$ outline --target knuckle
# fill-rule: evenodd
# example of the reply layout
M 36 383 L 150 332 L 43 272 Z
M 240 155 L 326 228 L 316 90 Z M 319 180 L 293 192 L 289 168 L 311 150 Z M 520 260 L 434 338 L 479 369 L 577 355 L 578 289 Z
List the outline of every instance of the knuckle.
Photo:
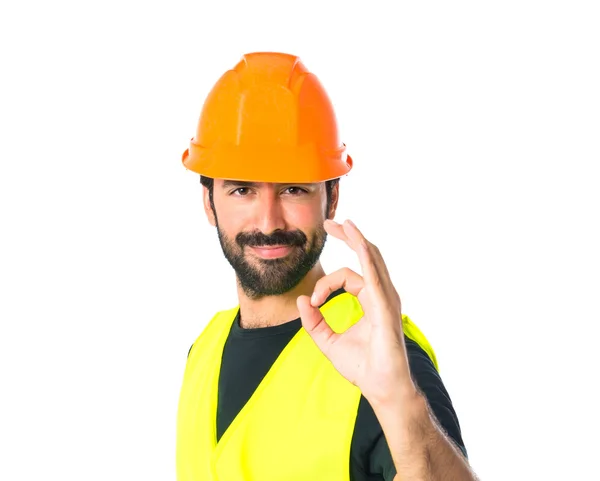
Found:
M 321 293 L 326 287 L 329 281 L 328 276 L 326 276 L 321 278 L 316 282 L 314 290 L 315 293 Z
M 364 251 L 368 253 L 370 250 L 370 243 L 364 238 L 359 241 L 359 248 Z
M 350 277 L 356 274 L 353 270 L 347 267 L 345 267 L 341 269 L 341 273 L 345 276 L 343 277 Z
M 381 280 L 378 276 L 377 276 L 372 279 L 372 283 L 371 284 L 373 289 L 376 290 L 380 290 L 383 286 Z

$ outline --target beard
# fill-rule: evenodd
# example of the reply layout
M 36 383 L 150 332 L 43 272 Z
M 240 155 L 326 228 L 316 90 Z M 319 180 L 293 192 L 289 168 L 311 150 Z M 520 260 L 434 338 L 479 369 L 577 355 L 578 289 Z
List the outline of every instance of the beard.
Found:
M 236 272 L 238 281 L 244 292 L 250 299 L 258 299 L 266 296 L 281 295 L 296 287 L 318 261 L 326 242 L 327 234 L 321 223 L 309 240 L 301 230 L 289 231 L 276 231 L 268 236 L 258 231 L 250 233 L 242 232 L 237 234 L 234 239 L 227 236 L 219 227 L 217 222 L 218 237 L 225 257 Z M 264 259 L 253 256 L 251 260 L 245 253 L 245 247 L 275 246 L 291 246 L 292 250 L 288 255 L 280 258 Z

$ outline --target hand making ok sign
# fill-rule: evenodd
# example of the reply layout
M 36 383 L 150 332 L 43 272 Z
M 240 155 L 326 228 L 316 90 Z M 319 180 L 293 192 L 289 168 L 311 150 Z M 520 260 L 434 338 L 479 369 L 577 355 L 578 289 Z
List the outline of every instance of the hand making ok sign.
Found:
M 345 242 L 358 256 L 363 276 L 346 267 L 321 278 L 317 283 L 312 297 L 300 296 L 297 301 L 303 326 L 324 354 L 344 377 L 359 388 L 364 396 L 372 403 L 387 403 L 417 392 L 410 373 L 402 327 L 401 302 L 378 248 L 367 240 L 355 225 L 349 220 L 341 224 L 326 219 L 324 226 L 327 233 Z M 362 307 L 364 315 L 358 322 L 341 334 L 335 333 L 326 322 L 317 306 L 321 305 L 329 294 L 340 287 L 357 297 Z

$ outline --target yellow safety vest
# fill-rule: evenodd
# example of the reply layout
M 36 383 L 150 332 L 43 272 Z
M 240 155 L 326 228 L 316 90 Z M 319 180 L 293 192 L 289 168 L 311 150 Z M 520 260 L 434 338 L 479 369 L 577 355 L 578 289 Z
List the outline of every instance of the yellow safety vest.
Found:
M 359 389 L 342 377 L 314 343 L 302 327 L 281 353 L 246 404 L 217 443 L 216 426 L 218 383 L 223 348 L 239 307 L 216 314 L 195 342 L 188 358 L 180 396 L 177 423 L 177 481 L 349 481 L 350 448 L 361 394 Z M 335 332 L 344 332 L 364 315 L 358 300 L 348 292 L 335 297 L 320 308 L 324 317 Z M 402 315 L 404 333 L 422 347 L 438 369 L 435 354 L 428 341 L 407 316 Z

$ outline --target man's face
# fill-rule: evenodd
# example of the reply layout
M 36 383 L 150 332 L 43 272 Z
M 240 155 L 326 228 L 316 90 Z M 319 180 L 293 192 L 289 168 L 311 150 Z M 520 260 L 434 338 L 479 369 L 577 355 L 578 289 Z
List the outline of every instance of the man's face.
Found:
M 204 195 L 205 208 L 211 223 L 217 227 L 219 239 L 225 256 L 234 269 L 241 286 L 247 296 L 254 299 L 270 295 L 280 295 L 294 288 L 316 264 L 324 247 L 327 235 L 323 227 L 327 200 L 325 184 L 285 184 L 244 182 L 215 179 L 213 189 L 214 213 L 206 189 Z M 337 185 L 333 196 L 337 200 Z M 332 205 L 332 211 L 337 204 L 336 200 Z

